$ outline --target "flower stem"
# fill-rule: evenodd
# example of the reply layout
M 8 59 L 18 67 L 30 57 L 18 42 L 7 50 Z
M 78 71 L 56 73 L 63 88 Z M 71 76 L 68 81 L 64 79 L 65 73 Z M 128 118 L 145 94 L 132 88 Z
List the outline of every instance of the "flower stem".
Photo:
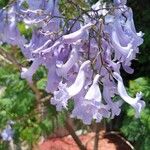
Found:
M 99 137 L 100 127 L 101 127 L 100 123 L 96 123 L 95 136 L 94 146 L 94 150 L 99 150 L 98 143 L 99 145 Z

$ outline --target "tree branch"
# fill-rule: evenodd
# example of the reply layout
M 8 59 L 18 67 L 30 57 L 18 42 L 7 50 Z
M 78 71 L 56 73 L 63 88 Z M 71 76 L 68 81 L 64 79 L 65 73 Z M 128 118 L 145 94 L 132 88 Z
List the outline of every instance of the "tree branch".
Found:
M 74 130 L 70 124 L 68 120 L 66 120 L 65 125 L 66 128 L 76 143 L 80 149 L 81 150 L 87 150 L 85 146 L 84 146 L 79 138 L 76 134 Z
M 99 137 L 100 127 L 101 123 L 96 123 L 95 137 L 94 146 L 94 150 L 99 150 L 98 143 L 99 145 Z

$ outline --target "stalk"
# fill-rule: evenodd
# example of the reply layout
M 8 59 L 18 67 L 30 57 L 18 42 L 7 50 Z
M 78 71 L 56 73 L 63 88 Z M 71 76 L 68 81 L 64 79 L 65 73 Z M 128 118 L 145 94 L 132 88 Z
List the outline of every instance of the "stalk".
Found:
M 94 146 L 94 150 L 99 150 L 98 143 L 99 145 L 99 135 L 101 124 L 100 123 L 96 123 L 95 135 Z
M 79 138 L 76 134 L 74 130 L 68 121 L 66 121 L 65 124 L 65 126 L 69 133 L 72 137 L 78 146 L 80 150 L 87 150 L 85 146 L 83 144 Z

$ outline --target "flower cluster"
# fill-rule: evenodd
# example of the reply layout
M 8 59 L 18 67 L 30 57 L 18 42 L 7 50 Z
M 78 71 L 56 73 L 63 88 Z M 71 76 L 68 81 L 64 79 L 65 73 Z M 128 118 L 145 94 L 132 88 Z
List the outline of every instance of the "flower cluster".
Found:
M 0 16 L 1 20 L 0 27 L 0 39 L 1 43 L 6 43 L 18 46 L 24 55 L 33 64 L 28 68 L 22 68 L 21 77 L 32 83 L 32 76 L 41 65 L 45 66 L 48 71 L 46 91 L 53 94 L 51 100 L 51 104 L 55 105 L 57 110 L 67 109 L 68 103 L 72 98 L 74 105 L 71 116 L 80 119 L 86 124 L 91 124 L 93 118 L 96 122 L 100 122 L 102 118 L 113 118 L 121 112 L 121 106 L 124 100 L 135 109 L 136 117 L 139 117 L 141 111 L 145 105 L 144 101 L 141 100 L 142 96 L 142 93 L 137 93 L 135 98 L 130 97 L 127 93 L 123 83 L 123 80 L 120 74 L 120 69 L 123 68 L 128 73 L 133 73 L 134 71 L 131 67 L 131 61 L 136 58 L 136 55 L 139 51 L 138 47 L 143 43 L 142 32 L 137 33 L 134 25 L 132 9 L 126 6 L 126 0 L 116 0 L 107 8 L 105 3 L 103 4 L 98 2 L 92 6 L 90 10 L 84 12 L 81 16 L 82 22 L 80 20 L 80 16 L 69 21 L 67 26 L 65 26 L 64 18 L 59 11 L 59 0 L 38 0 L 34 1 L 30 0 L 27 1 L 28 7 L 24 7 L 24 0 L 19 0 L 11 5 L 9 8 L 0 10 Z M 30 40 L 21 35 L 17 26 L 18 22 L 23 22 L 28 27 L 32 28 L 32 36 Z M 121 98 L 116 100 L 114 97 L 118 94 Z

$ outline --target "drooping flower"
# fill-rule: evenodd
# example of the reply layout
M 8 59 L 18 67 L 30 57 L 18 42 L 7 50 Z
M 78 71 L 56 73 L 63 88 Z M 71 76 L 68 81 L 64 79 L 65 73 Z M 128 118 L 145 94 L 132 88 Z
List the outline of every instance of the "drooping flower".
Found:
M 29 68 L 30 69 L 24 68 L 22 68 L 22 70 L 21 77 L 25 79 L 30 83 L 32 83 L 32 77 L 35 73 L 37 69 L 38 69 L 41 64 L 42 63 L 38 60 L 34 60 L 32 64 Z
M 103 104 L 100 90 L 98 83 L 100 75 L 98 73 L 94 78 L 92 85 L 89 88 L 87 92 L 83 98 L 83 96 L 79 96 L 75 97 L 75 105 L 71 115 L 72 117 L 77 118 L 83 120 L 83 123 L 86 124 L 91 124 L 92 120 L 95 119 L 97 123 L 98 122 L 99 122 L 104 118 L 109 118 L 110 116 L 109 108 L 108 106 Z M 83 92 L 82 95 L 84 95 Z
M 66 77 L 66 76 L 68 72 L 75 64 L 75 62 L 76 64 L 78 60 L 78 56 L 76 47 L 74 47 L 71 52 L 70 56 L 67 62 L 64 64 L 60 63 L 62 64 L 56 64 L 57 68 L 56 71 L 59 76 L 61 76 Z
M 76 95 L 81 91 L 84 86 L 85 81 L 86 77 L 85 70 L 88 66 L 89 68 L 90 61 L 85 61 L 81 66 L 79 70 L 78 74 L 74 82 L 71 86 L 67 87 L 67 84 L 63 84 L 61 81 L 58 87 L 58 91 L 54 91 L 54 96 L 51 100 L 51 104 L 56 105 L 56 107 L 58 111 L 62 110 L 62 108 L 66 108 L 67 104 L 67 101 L 72 97 Z
M 100 103 L 102 99 L 100 89 L 98 83 L 98 81 L 100 76 L 101 75 L 97 74 L 94 79 L 93 82 L 93 83 L 90 88 L 89 88 L 87 93 L 86 94 L 84 98 L 87 100 L 94 100 Z
M 78 40 L 82 39 L 86 39 L 87 35 L 88 28 L 89 29 L 93 26 L 93 22 L 92 24 L 91 22 L 83 26 L 78 30 L 74 32 L 67 35 L 64 35 L 62 38 L 62 42 L 69 44 L 77 41 Z
M 139 117 L 142 110 L 145 106 L 145 102 L 141 100 L 142 96 L 142 93 L 141 92 L 137 93 L 135 98 L 133 98 L 128 95 L 124 86 L 122 78 L 118 73 L 114 72 L 113 75 L 115 79 L 116 79 L 118 83 L 117 84 L 117 89 L 120 96 L 123 100 L 129 104 L 134 108 L 136 113 L 135 116 L 135 117 Z
M 61 78 L 57 75 L 56 70 L 56 61 L 57 60 L 53 59 L 50 61 L 45 65 L 48 70 L 48 74 L 47 81 L 46 90 L 48 93 L 52 93 L 56 90 L 57 90 L 59 83 L 61 80 Z
M 119 116 L 120 112 L 121 114 L 121 110 L 120 106 L 122 105 L 122 101 L 113 102 L 112 98 L 113 98 L 115 93 L 113 89 L 114 87 L 113 88 L 110 82 L 107 86 L 107 84 L 103 86 L 103 97 L 105 101 L 111 110 L 111 116 L 112 120 L 115 116 Z
M 93 103 L 93 106 L 94 104 L 97 108 L 98 109 L 97 112 L 93 117 L 94 119 L 99 120 L 99 119 L 101 120 L 103 116 L 108 117 L 110 116 L 110 113 L 107 106 L 102 103 L 102 97 L 99 85 L 98 84 L 99 79 L 100 75 L 98 73 L 95 77 L 91 86 L 88 90 L 88 91 L 85 96 L 85 98 L 84 96 L 85 100 L 89 101 L 90 104 L 90 102 Z
M 126 5 L 127 1 L 128 0 L 113 0 L 114 4 L 114 5 L 118 6 L 119 5 Z

